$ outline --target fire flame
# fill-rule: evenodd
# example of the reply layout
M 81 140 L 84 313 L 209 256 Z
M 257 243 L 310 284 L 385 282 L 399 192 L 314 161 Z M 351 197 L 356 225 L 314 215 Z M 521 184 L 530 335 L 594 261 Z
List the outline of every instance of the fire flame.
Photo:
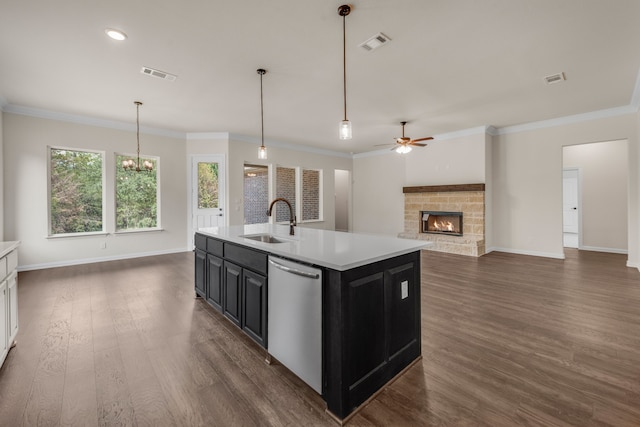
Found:
M 454 224 L 450 221 L 435 221 L 433 225 L 435 229 L 439 231 L 444 230 L 451 232 L 455 231 L 454 228 Z

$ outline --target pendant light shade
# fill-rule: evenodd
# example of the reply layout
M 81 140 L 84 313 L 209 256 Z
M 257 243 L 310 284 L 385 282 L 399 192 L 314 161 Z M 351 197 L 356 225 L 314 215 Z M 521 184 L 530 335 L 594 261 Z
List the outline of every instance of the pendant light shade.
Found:
M 264 119 L 263 96 L 263 75 L 267 73 L 265 69 L 258 69 L 257 72 L 260 76 L 260 95 L 261 117 L 261 145 L 258 152 L 258 158 L 263 160 L 267 158 L 267 150 L 264 144 Z
M 124 171 L 135 171 L 137 172 L 146 171 L 150 172 L 153 171 L 153 163 L 147 160 L 145 160 L 141 165 L 140 158 L 140 136 L 139 127 L 140 129 L 139 120 L 139 107 L 144 104 L 139 101 L 133 101 L 136 106 L 136 128 L 137 150 L 137 162 L 132 159 L 123 160 L 122 164 Z
M 344 112 L 344 119 L 340 122 L 339 129 L 339 138 L 342 140 L 352 139 L 352 129 L 351 122 L 347 118 L 347 103 L 346 80 L 346 16 L 350 14 L 351 8 L 349 5 L 343 5 L 338 8 L 339 15 L 343 17 L 343 90 Z

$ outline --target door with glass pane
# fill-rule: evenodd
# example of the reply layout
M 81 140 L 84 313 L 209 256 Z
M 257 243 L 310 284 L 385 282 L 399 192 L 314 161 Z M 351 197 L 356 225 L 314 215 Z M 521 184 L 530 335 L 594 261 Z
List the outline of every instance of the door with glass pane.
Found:
M 193 241 L 193 235 L 199 228 L 221 226 L 225 225 L 224 191 L 225 187 L 224 178 L 225 174 L 224 169 L 224 155 L 209 155 L 207 156 L 194 156 L 192 162 L 192 189 L 191 194 L 192 216 L 192 232 L 190 238 Z

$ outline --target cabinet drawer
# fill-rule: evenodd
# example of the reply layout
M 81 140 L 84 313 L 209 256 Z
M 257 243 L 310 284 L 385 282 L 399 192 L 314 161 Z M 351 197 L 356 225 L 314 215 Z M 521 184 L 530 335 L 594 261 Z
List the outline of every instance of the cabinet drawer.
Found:
M 266 275 L 268 270 L 267 261 L 267 254 L 262 252 L 257 251 L 243 247 L 228 243 L 224 243 L 224 258 L 240 265 L 251 269 L 262 274 Z
M 207 248 L 207 237 L 201 234 L 197 233 L 195 235 L 195 247 L 201 250 L 206 252 Z
M 223 242 L 219 240 L 208 237 L 207 240 L 207 252 L 217 256 L 223 257 Z

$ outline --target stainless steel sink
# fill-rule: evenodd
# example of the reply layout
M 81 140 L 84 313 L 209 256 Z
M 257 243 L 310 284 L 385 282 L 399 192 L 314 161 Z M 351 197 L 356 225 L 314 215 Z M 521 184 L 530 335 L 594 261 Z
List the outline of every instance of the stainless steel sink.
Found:
M 273 235 L 267 234 L 257 234 L 253 235 L 242 235 L 238 237 L 240 237 L 266 243 L 285 243 L 285 241 L 275 237 Z

